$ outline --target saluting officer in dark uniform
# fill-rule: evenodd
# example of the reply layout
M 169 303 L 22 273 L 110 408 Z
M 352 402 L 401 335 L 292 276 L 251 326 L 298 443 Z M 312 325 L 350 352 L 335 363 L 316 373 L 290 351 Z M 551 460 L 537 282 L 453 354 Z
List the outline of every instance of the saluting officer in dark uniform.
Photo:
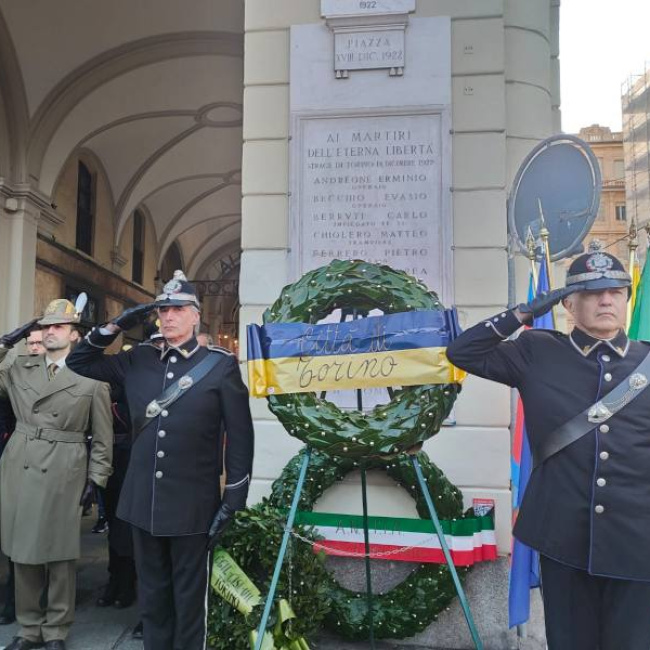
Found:
M 475 375 L 518 388 L 522 398 L 534 467 L 513 533 L 522 542 L 540 552 L 548 650 L 648 650 L 650 646 L 650 390 L 646 390 L 650 369 L 646 360 L 650 344 L 628 340 L 624 329 L 631 282 L 620 261 L 600 250 L 579 256 L 568 269 L 566 287 L 547 293 L 526 304 L 497 315 L 467 330 L 447 348 L 451 362 Z M 521 327 L 549 310 L 561 300 L 576 324 L 570 335 L 550 330 L 527 330 L 514 340 L 506 340 Z
M 253 429 L 248 397 L 235 356 L 220 348 L 199 346 L 195 337 L 200 318 L 198 300 L 193 287 L 178 270 L 154 303 L 131 308 L 106 326 L 92 331 L 69 358 L 69 367 L 79 374 L 109 382 L 113 387 L 123 383 L 131 417 L 134 437 L 128 469 L 120 497 L 117 516 L 133 525 L 136 566 L 139 583 L 139 599 L 144 628 L 145 650 L 204 650 L 206 639 L 208 572 L 208 551 L 236 510 L 245 507 L 253 459 Z M 128 330 L 157 308 L 161 331 L 166 343 L 160 348 L 145 344 L 113 356 L 102 355 L 121 330 Z M 226 429 L 226 460 L 227 485 L 222 499 L 220 495 L 221 430 Z

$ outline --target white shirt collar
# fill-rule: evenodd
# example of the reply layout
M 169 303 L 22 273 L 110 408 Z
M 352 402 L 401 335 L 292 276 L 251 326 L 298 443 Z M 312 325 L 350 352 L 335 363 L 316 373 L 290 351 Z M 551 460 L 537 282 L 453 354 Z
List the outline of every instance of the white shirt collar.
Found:
M 58 360 L 59 361 L 54 361 L 51 359 L 46 354 L 45 359 L 46 363 L 46 367 L 48 367 L 53 363 L 57 365 L 59 369 L 60 369 L 64 368 L 66 364 L 65 361 L 65 357 Z

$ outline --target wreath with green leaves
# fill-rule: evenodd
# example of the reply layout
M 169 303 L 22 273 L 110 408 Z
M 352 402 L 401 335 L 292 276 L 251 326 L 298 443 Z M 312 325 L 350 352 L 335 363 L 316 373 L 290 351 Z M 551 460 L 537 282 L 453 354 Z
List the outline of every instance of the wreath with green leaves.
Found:
M 425 629 L 455 599 L 456 591 L 447 565 L 425 563 L 418 565 L 405 581 L 386 593 L 373 594 L 373 617 L 375 638 L 407 638 Z M 367 601 L 364 593 L 352 591 L 340 585 L 332 575 L 328 574 L 326 582 L 330 608 L 324 618 L 325 625 L 338 635 L 351 640 L 367 639 L 369 631 Z M 349 459 L 341 459 L 335 462 L 326 454 L 313 452 L 310 461 L 299 505 L 299 511 L 311 511 L 316 502 L 326 490 L 359 466 L 359 462 Z M 417 457 L 440 519 L 457 519 L 463 516 L 462 494 L 430 460 L 425 452 L 419 451 Z M 431 519 L 425 500 L 419 487 L 410 454 L 399 454 L 389 459 L 374 457 L 363 462 L 366 469 L 382 469 L 413 497 L 420 518 Z M 286 465 L 281 476 L 273 483 L 270 506 L 286 510 L 295 491 L 304 453 L 304 449 Z M 458 567 L 457 572 L 461 580 L 467 572 L 467 569 Z
M 406 453 L 437 433 L 451 409 L 461 386 L 457 384 L 399 387 L 392 392 L 391 401 L 368 412 L 345 411 L 314 393 L 272 395 L 267 398 L 269 407 L 289 433 L 313 449 L 299 504 L 300 511 L 310 511 L 325 491 L 356 468 L 383 469 L 414 498 L 419 516 L 429 519 L 428 507 L 420 490 L 410 455 Z M 386 314 L 417 310 L 444 310 L 436 294 L 404 272 L 366 262 L 336 260 L 303 276 L 299 281 L 284 288 L 278 300 L 264 313 L 264 323 L 316 323 L 337 309 L 364 315 L 377 308 Z M 301 540 L 292 539 L 290 557 L 282 569 L 277 596 L 288 600 L 296 614 L 295 632 L 308 638 L 316 633 L 321 623 L 346 639 L 366 639 L 369 631 L 366 595 L 343 588 L 325 568 L 324 553 L 314 553 L 310 545 L 315 539 L 308 529 L 297 527 Z M 223 539 L 223 545 L 264 594 L 268 591 L 277 551 L 303 459 L 304 450 L 287 463 L 280 477 L 273 483 L 271 497 L 238 515 Z M 375 638 L 407 638 L 426 628 L 455 598 L 455 588 L 447 566 L 435 564 L 419 564 L 404 582 L 384 594 L 374 594 L 373 611 Z M 216 650 L 249 650 L 248 633 L 260 624 L 260 606 L 246 619 L 223 600 L 213 597 L 209 617 L 209 640 Z M 462 495 L 421 450 L 416 454 L 440 519 L 462 518 Z M 278 617 L 274 607 L 268 626 L 273 626 Z M 462 580 L 468 569 L 458 568 Z
M 318 540 L 309 529 L 298 526 L 293 529 L 302 539 L 291 538 L 289 558 L 284 564 L 280 578 L 277 597 L 288 600 L 297 616 L 292 631 L 296 636 L 313 637 L 323 623 L 331 631 L 349 640 L 366 639 L 369 631 L 366 594 L 342 587 L 326 568 L 323 553 L 314 553 L 311 545 Z M 224 547 L 264 594 L 268 593 L 276 557 L 281 539 L 288 511 L 296 486 L 304 454 L 304 449 L 286 464 L 281 476 L 273 483 L 271 497 L 237 515 L 222 541 Z M 373 595 L 374 634 L 376 638 L 407 638 L 425 629 L 455 598 L 455 589 L 448 567 L 438 564 L 419 564 L 400 585 L 384 593 Z M 250 650 L 248 634 L 260 624 L 261 606 L 257 606 L 246 619 L 222 598 L 212 597 L 208 622 L 210 648 L 217 650 Z M 325 454 L 313 451 L 300 501 L 300 511 L 310 511 L 324 492 L 360 465 L 350 458 L 334 461 Z M 439 516 L 444 519 L 462 518 L 462 496 L 423 451 L 417 456 Z M 365 462 L 365 469 L 383 469 L 414 498 L 419 516 L 429 519 L 429 514 L 424 497 L 419 489 L 410 455 L 400 454 L 388 459 L 373 458 Z M 276 624 L 277 612 L 274 605 L 269 624 L 271 628 Z M 458 567 L 457 571 L 462 580 L 468 569 Z
M 335 457 L 362 458 L 395 454 L 406 451 L 435 435 L 450 412 L 460 388 L 460 384 L 445 384 L 407 387 L 393 391 L 391 402 L 377 407 L 370 412 L 346 411 L 313 393 L 295 393 L 268 397 L 269 407 L 290 434 L 316 449 Z M 284 288 L 279 298 L 263 315 L 264 323 L 285 322 L 315 323 L 338 309 L 365 314 L 377 308 L 386 314 L 420 310 L 444 310 L 436 294 L 428 290 L 425 285 L 404 272 L 362 261 L 345 261 L 335 260 L 328 265 L 307 273 L 295 283 Z
M 277 601 L 286 598 L 298 617 L 290 623 L 290 636 L 311 638 L 318 632 L 330 610 L 328 587 L 330 575 L 325 566 L 324 555 L 314 553 L 307 544 L 291 539 L 287 558 L 280 576 L 276 598 L 269 621 L 269 628 L 273 629 L 278 619 Z M 221 539 L 220 543 L 265 597 L 269 591 L 272 577 L 286 522 L 286 510 L 279 511 L 266 500 L 238 513 Z M 248 616 L 244 616 L 225 600 L 211 591 L 209 600 L 208 619 L 208 647 L 212 650 L 250 650 L 249 633 L 259 627 L 264 603 L 258 604 Z M 298 527 L 296 531 L 306 538 L 310 537 L 310 530 Z

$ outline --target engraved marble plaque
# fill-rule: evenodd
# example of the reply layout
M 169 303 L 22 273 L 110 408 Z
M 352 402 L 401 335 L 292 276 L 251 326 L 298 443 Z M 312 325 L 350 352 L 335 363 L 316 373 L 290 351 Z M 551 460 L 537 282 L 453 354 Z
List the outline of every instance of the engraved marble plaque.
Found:
M 405 33 L 403 28 L 398 29 L 351 31 L 341 31 L 335 33 L 335 70 L 355 70 L 393 68 L 403 68 L 405 57 Z
M 382 263 L 407 271 L 435 289 L 443 286 L 443 206 L 442 196 L 443 172 L 442 119 L 438 112 L 416 114 L 395 114 L 308 118 L 299 119 L 293 157 L 295 187 L 292 199 L 295 249 L 293 258 L 298 260 L 297 275 L 326 264 L 333 259 L 360 259 Z

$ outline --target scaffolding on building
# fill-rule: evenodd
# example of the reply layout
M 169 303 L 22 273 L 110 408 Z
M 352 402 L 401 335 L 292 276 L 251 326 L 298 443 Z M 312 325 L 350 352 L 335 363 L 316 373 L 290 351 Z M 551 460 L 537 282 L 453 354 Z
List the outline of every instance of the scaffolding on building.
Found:
M 623 141 L 624 147 L 626 199 L 626 209 L 628 220 L 640 228 L 650 223 L 650 62 L 646 62 L 642 73 L 632 75 L 623 83 L 622 90 Z

